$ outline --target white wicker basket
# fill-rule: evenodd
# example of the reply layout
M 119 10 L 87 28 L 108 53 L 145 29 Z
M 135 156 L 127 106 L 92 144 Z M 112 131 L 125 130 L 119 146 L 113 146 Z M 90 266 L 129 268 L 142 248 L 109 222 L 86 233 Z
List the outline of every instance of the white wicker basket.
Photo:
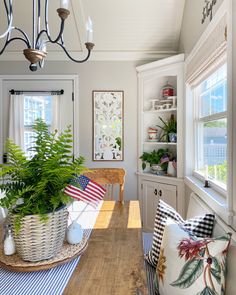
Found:
M 51 258 L 57 254 L 60 250 L 63 244 L 64 239 L 67 225 L 68 212 L 66 206 L 58 210 L 53 213 L 48 213 L 48 219 L 46 222 L 42 222 L 39 215 L 29 215 L 24 217 L 21 222 L 21 228 L 18 234 L 14 229 L 14 219 L 17 217 L 14 215 L 11 216 L 11 222 L 13 227 L 14 239 L 16 246 L 17 252 L 22 259 L 22 260 L 27 261 L 35 262 L 40 261 Z

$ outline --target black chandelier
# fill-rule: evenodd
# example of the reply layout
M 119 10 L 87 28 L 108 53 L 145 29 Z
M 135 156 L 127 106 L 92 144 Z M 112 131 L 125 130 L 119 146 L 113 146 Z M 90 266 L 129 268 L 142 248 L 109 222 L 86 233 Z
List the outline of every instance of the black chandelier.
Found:
M 65 47 L 64 43 L 63 34 L 65 22 L 70 13 L 68 9 L 69 4 L 69 0 L 60 0 L 60 6 L 57 10 L 58 15 L 61 19 L 60 28 L 58 35 L 54 40 L 51 38 L 50 33 L 48 19 L 48 0 L 45 0 L 44 12 L 45 24 L 42 30 L 40 26 L 41 18 L 41 0 L 33 0 L 33 27 L 32 42 L 26 33 L 20 28 L 13 26 L 13 0 L 3 0 L 7 17 L 7 29 L 0 37 L 1 38 L 6 38 L 5 43 L 3 47 L 0 52 L 0 55 L 2 55 L 8 45 L 13 41 L 18 40 L 22 41 L 26 44 L 27 48 L 23 50 L 24 56 L 30 63 L 29 67 L 31 71 L 36 71 L 38 67 L 37 64 L 42 68 L 44 64 L 44 59 L 47 55 L 46 46 L 47 43 L 51 43 L 59 45 L 64 51 L 68 58 L 74 62 L 78 63 L 82 63 L 88 60 L 90 56 L 91 51 L 94 47 L 94 43 L 92 43 L 93 32 L 92 23 L 90 17 L 87 23 L 87 41 L 85 44 L 88 52 L 86 57 L 81 60 L 76 60 L 70 55 Z M 21 35 L 18 37 L 10 37 L 13 30 L 18 32 Z

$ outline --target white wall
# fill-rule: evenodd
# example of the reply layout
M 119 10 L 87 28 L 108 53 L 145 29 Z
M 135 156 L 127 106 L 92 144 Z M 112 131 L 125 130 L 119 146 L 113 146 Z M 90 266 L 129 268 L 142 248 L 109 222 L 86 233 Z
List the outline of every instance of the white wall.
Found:
M 202 18 L 202 11 L 205 4 L 205 0 L 185 0 L 185 5 L 183 18 L 182 23 L 180 38 L 179 47 L 179 52 L 184 53 L 186 58 L 188 54 L 189 54 L 196 43 L 206 28 L 210 21 L 208 16 L 203 25 L 201 22 Z M 217 0 L 216 4 L 213 8 L 213 16 L 217 10 L 221 4 L 222 4 L 223 0 Z
M 134 62 L 87 62 L 83 64 L 76 64 L 72 62 L 47 62 L 46 60 L 44 69 L 40 69 L 36 74 L 32 72 L 32 75 L 43 74 L 47 75 L 54 74 L 75 74 L 79 76 L 79 101 L 80 105 L 79 118 L 79 140 L 80 154 L 86 158 L 86 166 L 91 167 L 122 167 L 126 169 L 127 174 L 125 188 L 125 199 L 137 199 L 137 178 L 135 174 L 137 167 L 137 105 L 137 81 L 135 68 L 138 64 Z M 92 162 L 92 90 L 124 90 L 124 161 L 120 162 Z M 28 62 L 0 62 L 0 75 L 14 74 L 15 75 L 22 74 L 22 75 L 31 73 L 28 69 Z

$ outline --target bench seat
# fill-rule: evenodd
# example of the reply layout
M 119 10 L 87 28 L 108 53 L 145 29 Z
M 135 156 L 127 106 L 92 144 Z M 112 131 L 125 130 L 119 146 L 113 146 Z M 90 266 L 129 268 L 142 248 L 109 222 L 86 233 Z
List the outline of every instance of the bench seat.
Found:
M 236 286 L 235 282 L 236 274 L 236 233 L 227 225 L 220 219 L 216 215 L 216 221 L 213 236 L 216 236 L 224 234 L 228 232 L 232 232 L 232 240 L 228 255 L 227 268 L 227 272 L 226 295 L 236 295 Z M 195 216 L 200 215 L 207 213 L 214 213 L 196 194 L 192 193 L 191 192 L 190 199 L 187 214 L 187 219 L 191 218 Z M 149 295 L 154 295 L 155 293 L 154 283 L 155 273 L 155 269 L 151 266 L 145 261 L 145 266 L 147 278 L 148 285 Z M 153 233 L 143 233 L 143 241 L 144 253 L 146 253 L 151 249 L 152 243 L 152 239 Z

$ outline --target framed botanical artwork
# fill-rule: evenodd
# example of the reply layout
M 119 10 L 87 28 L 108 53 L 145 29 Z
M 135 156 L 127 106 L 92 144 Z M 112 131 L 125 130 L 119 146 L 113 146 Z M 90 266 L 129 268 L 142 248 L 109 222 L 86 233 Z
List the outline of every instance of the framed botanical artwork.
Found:
M 124 159 L 124 95 L 124 91 L 107 91 L 109 90 L 101 91 L 93 91 L 93 155 L 93 161 L 123 161 Z

